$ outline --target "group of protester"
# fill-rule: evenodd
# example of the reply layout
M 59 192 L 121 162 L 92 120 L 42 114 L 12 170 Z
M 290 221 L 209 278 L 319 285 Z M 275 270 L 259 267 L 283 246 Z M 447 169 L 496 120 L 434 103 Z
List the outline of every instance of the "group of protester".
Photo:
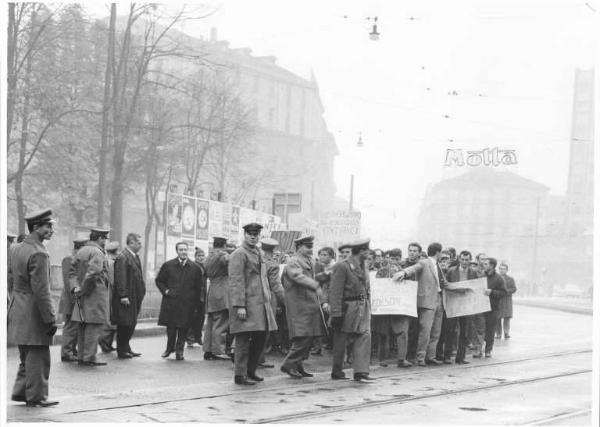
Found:
M 205 360 L 232 360 L 234 364 L 234 383 L 252 386 L 263 379 L 257 372 L 258 367 L 274 367 L 264 359 L 269 349 L 277 349 L 286 354 L 280 370 L 295 379 L 314 376 L 304 368 L 304 361 L 323 354 L 323 347 L 332 349 L 332 380 L 345 379 L 344 369 L 351 364 L 355 381 L 368 382 L 374 380 L 369 374 L 372 354 L 376 354 L 380 364 L 386 366 L 390 350 L 396 350 L 398 367 L 437 365 L 443 363 L 468 363 L 465 357 L 468 346 L 473 350 L 473 357 L 491 356 L 495 335 L 503 333 L 508 339 L 511 311 L 510 296 L 516 289 L 504 263 L 499 266 L 496 259 L 479 254 L 473 262 L 468 251 L 443 250 L 439 243 L 431 243 L 425 253 L 417 242 L 409 244 L 407 257 L 403 259 L 401 250 L 369 250 L 370 239 L 339 245 L 337 259 L 332 247 L 321 248 L 315 260 L 313 236 L 302 236 L 294 241 L 295 253 L 282 255 L 277 249 L 279 243 L 273 239 L 261 239 L 261 224 L 245 224 L 243 242 L 237 249 L 223 237 L 214 237 L 208 256 L 197 247 L 194 260 L 188 259 L 189 245 L 180 241 L 176 246 L 177 257 L 162 264 L 154 282 L 162 295 L 158 324 L 166 327 L 167 341 L 163 359 L 174 353 L 176 360 L 183 360 L 185 343 L 193 347 L 202 342 Z M 138 252 L 142 245 L 140 236 L 134 233 L 127 235 L 125 248 L 119 252 L 119 242 L 108 242 L 109 229 L 91 228 L 89 239 L 74 241 L 73 253 L 62 261 L 64 288 L 59 306 L 64 320 L 61 360 L 87 366 L 107 365 L 96 358 L 98 345 L 104 353 L 116 350 L 118 359 L 129 359 L 141 356 L 130 347 L 146 289 Z M 56 331 L 57 317 L 50 293 L 49 255 L 42 243 L 53 235 L 52 211 L 47 209 L 25 217 L 30 234 L 20 243 L 9 248 L 9 340 L 19 345 L 20 366 L 12 393 L 12 400 L 26 402 L 28 406 L 52 406 L 59 402 L 47 400 L 50 365 L 49 346 Z M 379 277 L 391 278 L 400 285 L 407 279 L 418 281 L 417 318 L 397 315 L 370 315 L 370 272 Z M 448 290 L 447 283 L 474 279 L 486 276 L 491 311 L 471 316 L 446 318 L 441 297 L 442 289 Z M 116 349 L 112 346 L 116 334 Z

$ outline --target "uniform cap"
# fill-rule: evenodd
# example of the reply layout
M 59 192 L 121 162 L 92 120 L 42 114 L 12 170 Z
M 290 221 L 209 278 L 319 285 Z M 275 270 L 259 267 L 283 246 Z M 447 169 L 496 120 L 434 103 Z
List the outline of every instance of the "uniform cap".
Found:
M 360 239 L 353 242 L 348 245 L 350 248 L 357 249 L 368 249 L 369 247 L 370 242 L 370 238 L 363 238 L 365 239 Z
M 227 242 L 227 238 L 220 236 L 214 236 L 213 239 L 213 244 L 224 244 Z
M 80 238 L 73 240 L 73 243 L 76 244 L 83 244 L 87 243 L 89 239 L 85 238 Z
M 10 239 L 14 239 L 18 236 L 17 235 L 9 232 L 8 234 L 7 232 L 7 238 Z
M 260 241 L 262 247 L 265 248 L 273 248 L 279 245 L 279 243 L 276 239 L 270 238 L 265 238 Z
M 56 223 L 56 221 L 51 218 L 52 214 L 52 209 L 49 208 L 36 211 L 24 217 L 24 220 L 29 224 L 34 225 L 38 224 L 39 225 L 49 223 Z
M 245 232 L 260 231 L 264 228 L 263 227 L 261 224 L 254 222 L 252 222 L 247 224 L 242 227 L 243 228 Z
M 295 246 L 298 247 L 305 244 L 309 244 L 312 245 L 314 241 L 314 236 L 310 235 L 304 235 L 306 236 L 302 236 L 294 240 Z
M 114 251 L 119 249 L 120 245 L 121 244 L 117 241 L 111 241 L 105 245 L 105 250 L 108 251 Z
M 89 229 L 91 230 L 89 231 L 93 232 L 97 232 L 96 233 L 108 235 L 110 231 L 110 229 L 108 229 L 100 227 L 93 227 Z
M 338 248 L 338 251 L 342 251 L 340 250 L 351 248 L 351 244 L 349 243 L 345 243 L 341 244 Z

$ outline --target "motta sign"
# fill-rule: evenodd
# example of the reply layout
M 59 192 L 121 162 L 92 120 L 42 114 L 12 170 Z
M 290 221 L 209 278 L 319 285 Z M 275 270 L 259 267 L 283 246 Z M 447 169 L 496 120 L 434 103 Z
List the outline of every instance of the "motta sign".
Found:
M 472 167 L 485 166 L 489 166 L 512 165 L 517 164 L 516 150 L 506 150 L 495 147 L 493 148 L 486 148 L 482 150 L 472 150 L 464 151 L 461 149 L 447 149 L 446 153 L 445 164 L 446 167 L 458 166 L 459 167 L 467 166 Z

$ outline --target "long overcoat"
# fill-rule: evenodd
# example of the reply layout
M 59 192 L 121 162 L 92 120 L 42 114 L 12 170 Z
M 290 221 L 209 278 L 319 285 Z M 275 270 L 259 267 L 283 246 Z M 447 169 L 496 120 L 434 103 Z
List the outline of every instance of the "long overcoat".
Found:
M 12 294 L 8 310 L 8 341 L 18 345 L 38 345 L 47 346 L 52 345 L 53 337 L 48 335 L 49 325 L 56 322 L 56 314 L 50 290 L 50 268 L 49 255 L 44 246 L 37 238 L 37 233 L 33 232 L 24 241 L 12 248 L 10 269 L 12 284 Z
M 114 282 L 112 296 L 111 323 L 116 325 L 129 326 L 137 325 L 137 320 L 146 291 L 146 288 L 141 266 L 141 262 L 137 254 L 133 254 L 129 249 L 125 248 L 117 257 L 114 262 Z M 126 297 L 130 300 L 128 306 L 121 304 L 120 299 Z
M 207 300 L 207 314 L 229 309 L 229 289 L 228 262 L 229 256 L 225 250 L 219 249 L 214 249 L 208 256 L 205 262 L 206 273 L 209 280 Z
M 269 284 L 270 288 L 274 287 L 278 290 L 281 285 L 282 287 L 280 269 L 280 265 L 271 253 L 267 253 L 263 252 L 262 254 L 266 267 L 267 277 Z M 279 306 L 277 296 L 271 290 L 271 304 L 273 312 L 277 315 L 277 310 Z
M 516 285 L 514 280 L 511 276 L 505 275 L 506 276 L 501 276 L 504 280 L 506 287 L 507 295 L 499 299 L 498 304 L 498 317 L 507 318 L 513 316 L 512 294 L 516 292 Z
M 164 263 L 161 268 L 155 280 L 156 285 L 163 296 L 162 298 L 158 322 L 159 325 L 180 328 L 189 328 L 192 326 L 194 313 L 197 308 L 202 308 L 205 302 L 202 300 L 203 292 L 202 288 L 203 284 L 202 269 L 196 264 L 188 259 L 183 266 L 177 257 Z
M 283 286 L 285 291 L 285 303 L 288 329 L 290 339 L 297 337 L 316 337 L 326 335 L 326 326 L 323 313 L 321 307 L 321 302 L 316 292 L 319 287 L 319 283 L 314 279 L 315 271 L 315 266 L 313 260 L 309 257 L 298 254 L 291 257 L 284 269 L 282 277 Z
M 230 300 L 231 308 L 229 313 L 230 325 L 230 332 L 234 334 L 243 332 L 262 331 L 274 331 L 278 329 L 271 303 L 271 290 L 281 302 L 284 298 L 284 292 L 280 283 L 270 283 L 267 277 L 267 269 L 259 249 L 251 246 L 245 242 L 231 254 L 228 268 L 229 274 Z M 245 308 L 247 313 L 246 320 L 238 320 L 237 309 L 241 307 Z
M 96 241 L 89 241 L 78 251 L 71 265 L 69 277 L 71 289 L 72 290 L 77 286 L 80 286 L 81 296 L 78 303 L 76 300 L 71 319 L 74 321 L 95 324 L 107 324 L 109 321 L 109 285 L 108 266 L 105 251 Z
M 342 326 L 342 332 L 351 333 L 365 333 L 370 331 L 371 327 L 370 323 L 371 317 L 370 290 L 370 285 L 368 273 L 353 256 L 345 260 L 336 263 L 333 268 L 329 293 L 330 317 L 343 317 Z
M 63 258 L 61 264 L 63 280 L 63 288 L 59 302 L 58 312 L 64 316 L 71 316 L 75 302 L 74 296 L 71 290 L 69 282 L 69 274 L 72 263 L 74 259 L 74 255 L 70 255 Z

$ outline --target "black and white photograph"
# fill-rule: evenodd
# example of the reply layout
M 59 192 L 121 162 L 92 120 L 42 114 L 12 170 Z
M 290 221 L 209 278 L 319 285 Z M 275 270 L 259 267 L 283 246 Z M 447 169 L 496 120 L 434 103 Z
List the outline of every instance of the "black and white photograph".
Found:
M 145 424 L 495 425 L 600 426 L 600 336 L 597 255 L 594 222 L 598 152 L 597 121 L 600 0 L 180 0 L 161 3 L 85 1 L 0 3 L 0 239 L 1 298 L 7 297 L 0 346 L 1 388 L 0 423 Z

